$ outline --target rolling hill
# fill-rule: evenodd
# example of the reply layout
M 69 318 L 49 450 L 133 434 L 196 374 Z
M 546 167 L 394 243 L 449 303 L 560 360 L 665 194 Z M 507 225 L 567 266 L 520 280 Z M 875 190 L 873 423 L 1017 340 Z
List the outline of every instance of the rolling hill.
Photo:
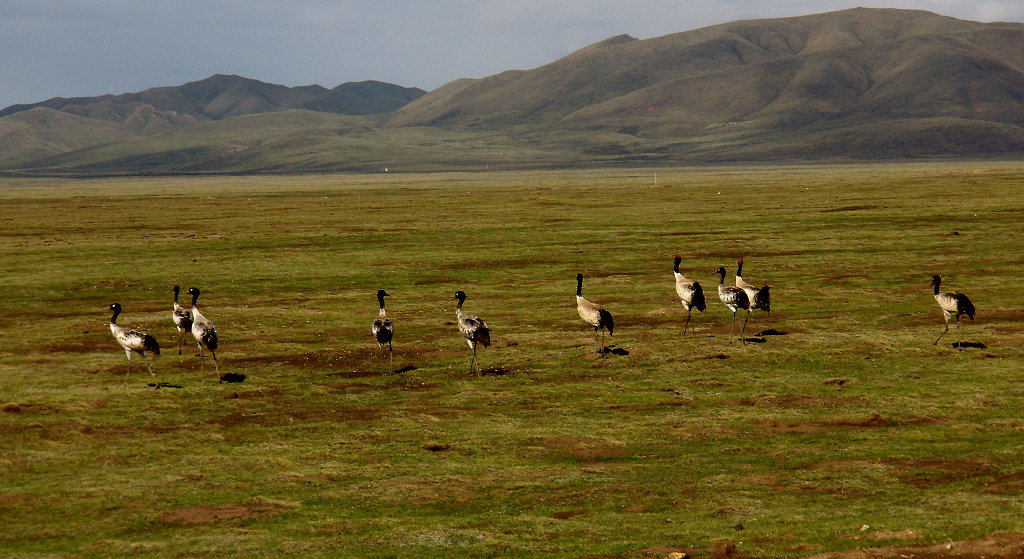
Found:
M 58 99 L 0 110 L 0 166 L 27 172 L 122 173 L 149 172 L 265 172 L 269 171 L 466 168 L 727 161 L 1014 155 L 1024 153 L 1024 24 L 970 22 L 921 11 L 859 8 L 802 17 L 741 21 L 643 40 L 624 35 L 606 39 L 536 69 L 511 71 L 479 79 L 460 79 L 427 93 L 367 81 L 358 95 L 315 87 L 289 88 L 221 75 L 183 86 L 87 100 Z M 230 131 L 237 126 L 248 132 L 235 138 Z

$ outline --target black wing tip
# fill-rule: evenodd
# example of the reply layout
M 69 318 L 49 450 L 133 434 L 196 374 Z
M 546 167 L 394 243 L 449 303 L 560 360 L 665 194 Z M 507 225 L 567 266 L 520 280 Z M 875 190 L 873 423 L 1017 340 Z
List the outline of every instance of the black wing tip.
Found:
M 601 324 L 609 331 L 609 335 L 613 335 L 614 325 L 614 320 L 610 312 L 604 309 L 600 309 L 599 314 L 601 318 Z
M 482 344 L 485 347 L 489 347 L 490 343 L 490 330 L 486 327 L 480 327 L 476 332 L 475 336 L 478 342 Z
M 706 300 L 704 295 L 703 290 L 699 282 L 694 282 L 693 285 L 694 290 L 694 294 L 692 298 L 692 303 L 693 307 L 698 309 L 702 313 L 706 311 Z
M 160 355 L 160 350 L 159 345 L 156 339 L 149 335 L 145 335 L 143 341 L 144 349 L 151 352 L 155 355 Z

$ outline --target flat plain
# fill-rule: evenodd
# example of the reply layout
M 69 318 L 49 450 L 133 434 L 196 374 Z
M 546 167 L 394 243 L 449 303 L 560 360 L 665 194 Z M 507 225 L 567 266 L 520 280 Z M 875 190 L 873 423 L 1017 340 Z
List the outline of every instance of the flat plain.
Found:
M 576 170 L 542 172 L 0 180 L 0 256 L 4 294 L 0 302 L 0 555 L 15 557 L 527 557 L 664 557 L 677 550 L 695 557 L 800 557 L 870 548 L 963 550 L 960 557 L 991 556 L 1024 543 L 1024 318 L 1017 279 L 1024 273 L 1024 166 L 991 161 L 855 165 Z M 170 308 L 174 284 L 202 289 L 199 307 L 219 328 L 219 369 L 245 381 L 222 383 L 190 343 L 179 358 Z M 741 256 L 747 281 L 772 285 L 772 313 L 751 319 L 745 344 L 729 334 L 731 314 L 717 301 L 715 267 L 734 268 Z M 126 358 L 106 327 L 113 301 L 125 308 L 118 323 L 145 330 L 159 340 L 163 355 L 152 360 L 159 389 L 138 357 L 125 385 Z M 955 331 L 933 345 L 944 324 L 928 283 L 933 273 L 972 298 L 978 315 L 962 327 L 963 352 L 954 348 Z M 490 324 L 493 344 L 479 353 L 483 375 L 466 374 L 471 353 L 454 326 L 454 291 L 467 292 L 465 308 Z M 606 355 L 593 352 L 593 332 L 576 316 L 575 273 L 585 274 L 584 295 L 611 310 L 617 325 Z M 709 305 L 682 336 L 686 315 L 673 289 L 672 256 L 682 255 L 681 272 L 703 284 Z M 382 287 L 395 325 L 395 372 L 383 371 L 370 331 Z

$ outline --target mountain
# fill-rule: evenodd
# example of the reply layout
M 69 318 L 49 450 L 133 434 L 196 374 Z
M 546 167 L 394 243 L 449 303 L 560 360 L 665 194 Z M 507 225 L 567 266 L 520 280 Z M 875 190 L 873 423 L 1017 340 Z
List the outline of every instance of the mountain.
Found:
M 540 141 L 575 142 L 595 154 L 664 158 L 668 154 L 706 159 L 758 159 L 780 157 L 931 155 L 1024 151 L 1024 24 L 968 22 L 921 11 L 859 8 L 804 17 L 742 21 L 642 41 L 624 35 L 599 42 L 535 70 L 453 82 L 399 109 L 389 121 L 392 126 L 441 126 L 480 129 L 515 128 L 528 131 Z
M 522 167 L 736 161 L 1004 156 L 1024 154 L 1024 24 L 969 22 L 922 11 L 860 8 L 801 17 L 740 21 L 643 40 L 620 34 L 534 69 L 510 71 L 479 79 L 459 79 L 428 93 L 376 83 L 344 84 L 330 91 L 318 86 L 289 88 L 231 76 L 217 76 L 182 86 L 87 100 L 53 99 L 36 105 L 11 107 L 0 112 L 0 167 L 28 172 L 119 173 L 241 172 Z M 16 147 L 28 137 L 31 150 Z
M 141 92 L 93 97 L 55 98 L 38 103 L 15 105 L 0 110 L 0 118 L 38 107 L 44 107 L 98 119 L 121 121 L 140 107 L 147 107 L 149 111 L 168 115 L 171 120 L 182 118 L 196 122 L 291 109 L 303 109 L 340 114 L 360 115 L 392 112 L 427 92 L 416 88 L 409 88 L 373 81 L 342 84 L 330 90 L 318 85 L 288 87 L 230 75 L 215 75 L 206 79 L 175 86 L 153 88 Z

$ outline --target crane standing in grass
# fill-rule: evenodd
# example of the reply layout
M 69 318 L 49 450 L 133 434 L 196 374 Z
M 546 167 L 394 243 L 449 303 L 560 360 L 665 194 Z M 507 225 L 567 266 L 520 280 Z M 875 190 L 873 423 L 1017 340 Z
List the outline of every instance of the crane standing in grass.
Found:
M 739 309 L 743 309 L 747 311 L 747 315 L 742 326 L 740 336 L 741 341 L 745 344 L 746 342 L 744 335 L 746 325 L 750 315 L 750 301 L 745 291 L 738 287 L 724 285 L 724 280 L 726 273 L 725 267 L 719 267 L 715 273 L 719 275 L 720 279 L 718 289 L 720 299 L 724 305 L 732 311 L 733 315 L 733 319 L 730 330 L 730 336 L 733 332 L 736 319 L 736 315 Z
M 193 321 L 191 312 L 180 305 L 178 301 L 180 289 L 179 285 L 174 285 L 172 289 L 174 296 L 172 311 L 172 318 L 179 334 L 179 340 L 178 353 L 181 357 L 184 337 L 186 333 L 191 332 Z
M 109 306 L 109 310 L 113 312 L 109 322 L 110 329 L 114 337 L 124 350 L 128 359 L 128 369 L 123 384 L 126 384 L 131 371 L 131 361 L 132 353 L 136 353 L 142 356 L 155 382 L 155 374 L 146 356 L 147 351 L 159 357 L 160 350 L 157 340 L 146 333 L 138 330 L 122 328 L 115 322 L 122 310 L 120 303 L 114 303 Z M 156 387 L 159 388 L 159 383 L 154 382 Z
M 603 354 L 605 350 L 604 346 L 603 329 L 607 329 L 609 336 L 613 336 L 614 321 L 610 312 L 605 309 L 602 305 L 589 301 L 582 296 L 583 274 L 577 273 L 577 283 L 576 298 L 578 314 L 584 322 L 595 329 L 595 348 L 599 354 Z M 598 333 L 601 332 L 601 345 L 598 347 Z
M 392 341 L 394 330 L 393 324 L 390 318 L 386 315 L 384 297 L 390 296 L 385 290 L 381 289 L 377 293 L 377 297 L 379 304 L 379 314 L 377 318 L 373 320 L 371 330 L 374 335 L 379 348 L 381 364 L 382 368 L 384 359 L 383 352 L 386 344 L 392 371 L 393 371 L 393 356 Z
M 957 340 L 957 345 L 958 350 L 962 350 L 962 344 L 960 338 L 960 317 L 966 315 L 973 321 L 975 313 L 975 308 L 973 304 L 966 295 L 958 292 L 948 292 L 940 291 L 941 275 L 933 275 L 931 283 L 934 289 L 934 297 L 943 312 L 945 323 L 945 329 L 935 341 L 932 345 L 937 345 L 939 341 L 949 331 L 949 324 L 950 320 L 955 320 L 956 324 Z
M 456 316 L 459 330 L 473 351 L 473 356 L 469 371 L 470 373 L 474 372 L 477 349 L 477 345 L 481 344 L 485 347 L 489 347 L 490 343 L 490 330 L 483 320 L 475 316 L 463 312 L 462 308 L 467 295 L 461 290 L 456 292 L 453 298 L 458 301 L 456 312 Z
M 690 280 L 684 276 L 679 271 L 679 266 L 681 262 L 681 256 L 678 254 L 674 254 L 674 267 L 673 267 L 676 291 L 681 300 L 682 304 L 687 311 L 687 319 L 684 329 L 683 335 L 685 335 L 691 317 L 691 313 L 694 308 L 703 313 L 706 309 L 706 303 L 702 287 L 699 282 Z
M 737 265 L 737 269 L 735 281 L 736 287 L 743 289 L 747 296 L 750 303 L 750 310 L 762 310 L 766 313 L 770 313 L 770 289 L 768 285 L 759 288 L 744 281 L 742 277 L 743 259 L 739 257 Z
M 197 306 L 197 300 L 200 295 L 200 291 L 194 287 L 190 287 L 187 293 L 192 296 L 191 311 L 193 322 L 191 330 L 192 334 L 196 341 L 199 349 L 202 367 L 205 371 L 203 351 L 204 347 L 209 350 L 213 358 L 216 370 L 219 376 L 219 369 L 215 352 L 218 346 L 218 338 L 216 329 L 213 323 L 203 315 L 200 312 Z

